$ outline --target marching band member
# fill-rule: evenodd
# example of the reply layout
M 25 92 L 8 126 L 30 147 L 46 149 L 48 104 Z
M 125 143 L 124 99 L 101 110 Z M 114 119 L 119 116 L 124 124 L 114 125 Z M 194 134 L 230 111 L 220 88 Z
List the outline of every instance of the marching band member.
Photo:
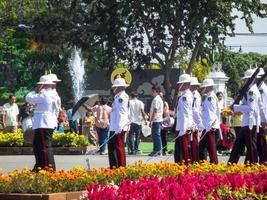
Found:
M 125 91 L 125 88 L 128 87 L 124 79 L 119 77 L 119 78 L 115 79 L 113 85 L 112 84 L 113 91 L 115 95 L 114 100 L 112 104 L 112 107 L 110 123 L 110 136 L 109 134 L 110 139 L 108 142 L 108 153 L 110 168 L 124 166 L 126 165 L 126 162 L 124 146 L 124 142 L 123 138 L 125 133 L 128 128 L 127 124 L 129 124 L 129 97 Z
M 216 138 L 215 136 L 216 132 L 219 128 L 218 109 L 218 105 L 217 98 L 214 92 L 213 86 L 215 85 L 212 79 L 206 78 L 203 82 L 202 86 L 201 86 L 203 89 L 203 93 L 205 96 L 202 107 L 202 120 L 204 129 L 199 143 L 199 152 L 200 160 L 206 160 L 206 150 L 208 151 L 211 163 L 218 163 L 218 159 L 216 149 Z
M 257 135 L 257 150 L 259 158 L 259 163 L 261 164 L 265 164 L 267 161 L 267 144 L 266 137 L 267 119 L 267 85 L 263 82 L 258 85 L 260 93 L 260 102 L 261 100 L 260 108 L 260 112 L 261 126 L 258 134 Z M 257 78 L 256 82 L 262 77 L 260 76 L 264 76 L 265 73 L 262 67 L 261 69 L 260 67 L 259 78 Z
M 229 160 L 231 162 L 237 163 L 240 156 L 239 151 L 243 150 L 245 144 L 247 149 L 245 162 L 248 161 L 251 163 L 258 163 L 257 144 L 257 133 L 259 132 L 260 118 L 259 103 L 260 105 L 260 94 L 256 84 L 253 84 L 247 91 L 243 100 L 243 104 L 239 105 L 233 105 L 233 112 L 243 112 L 243 118 L 241 127 L 241 133 L 239 138 L 237 138 L 231 153 Z M 253 69 L 250 69 L 245 72 L 243 79 L 248 79 L 253 75 L 254 71 Z
M 50 76 L 51 80 L 55 83 L 55 85 L 53 85 L 52 89 L 53 95 L 56 101 L 56 108 L 54 114 L 54 116 L 56 120 L 55 123 L 56 121 L 55 128 L 57 129 L 59 124 L 58 122 L 59 114 L 61 110 L 61 99 L 56 89 L 56 84 L 60 82 L 62 81 L 59 79 L 58 78 L 56 75 L 57 74 L 53 74 L 51 73 L 47 75 Z
M 54 114 L 56 107 L 56 103 L 54 95 L 51 91 L 55 84 L 48 75 L 42 75 L 40 79 L 35 90 L 27 94 L 25 98 L 27 102 L 31 103 L 36 104 L 36 108 L 34 112 L 33 120 L 33 124 L 32 128 L 34 131 L 33 147 L 36 163 L 32 171 L 39 171 L 39 168 L 51 167 L 55 170 L 56 169 L 55 164 L 54 157 L 52 149 L 52 137 L 53 131 L 55 127 L 55 121 Z
M 193 108 L 192 106 L 194 125 L 194 129 L 192 135 L 191 147 L 192 153 L 192 162 L 198 161 L 199 159 L 199 134 L 200 136 L 199 132 L 203 129 L 201 111 L 202 113 L 201 102 L 201 96 L 197 89 L 197 87 L 201 84 L 197 81 L 199 80 L 195 77 L 191 77 L 190 88 L 191 91 L 193 95 Z
M 175 141 L 175 146 L 174 159 L 176 163 L 181 163 L 183 160 L 187 166 L 191 157 L 190 143 L 191 137 L 191 128 L 192 130 L 194 124 L 193 117 L 192 107 L 193 103 L 193 96 L 191 91 L 190 90 L 190 84 L 191 80 L 190 75 L 186 74 L 182 74 L 181 76 L 180 74 L 179 81 L 177 82 L 179 89 L 179 94 L 177 106 L 176 130 L 178 133 L 178 137 Z

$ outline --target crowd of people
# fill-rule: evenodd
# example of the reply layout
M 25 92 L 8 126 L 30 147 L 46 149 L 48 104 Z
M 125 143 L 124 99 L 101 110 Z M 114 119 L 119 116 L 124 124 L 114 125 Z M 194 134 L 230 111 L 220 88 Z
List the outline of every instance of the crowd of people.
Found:
M 237 163 L 246 149 L 245 157 L 245 162 L 265 164 L 267 160 L 266 129 L 267 116 L 266 101 L 267 88 L 265 83 L 260 83 L 261 77 L 265 74 L 262 68 L 256 78 L 245 92 L 243 100 L 231 106 L 225 111 L 222 91 L 215 94 L 214 87 L 215 85 L 212 79 L 206 78 L 201 85 L 196 78 L 184 73 L 180 76 L 176 86 L 178 93 L 176 97 L 176 104 L 174 107 L 174 114 L 175 122 L 173 126 L 175 134 L 174 157 L 175 162 L 188 164 L 192 162 L 207 160 L 208 155 L 211 163 L 218 164 L 218 156 L 217 149 L 220 144 L 227 147 L 233 147 L 228 163 Z M 152 87 L 151 93 L 153 98 L 148 116 L 144 113 L 144 105 L 137 99 L 137 95 L 133 93 L 133 99 L 129 101 L 129 98 L 125 91 L 128 86 L 123 78 L 117 78 L 112 86 L 115 97 L 112 105 L 109 141 L 109 154 L 110 168 L 114 167 L 125 166 L 125 154 L 122 140 L 126 131 L 125 127 L 130 124 L 129 154 L 138 154 L 139 150 L 138 147 L 140 140 L 139 136 L 143 126 L 147 124 L 151 127 L 151 132 L 153 144 L 153 151 L 148 155 L 155 156 L 166 155 L 167 149 L 166 132 L 165 127 L 170 128 L 172 125 L 168 105 L 165 101 L 159 87 Z M 244 83 L 253 76 L 255 69 L 250 69 L 245 72 Z M 232 129 L 226 125 L 227 118 L 229 126 L 233 127 L 236 132 L 236 140 Z M 200 85 L 201 95 L 198 91 Z M 224 112 L 232 115 L 225 115 Z M 139 114 L 133 117 L 135 113 Z
M 49 165 L 55 170 L 55 165 L 51 140 L 53 132 L 63 132 L 67 124 L 71 132 L 82 133 L 87 136 L 90 142 L 97 147 L 100 155 L 108 154 L 110 168 L 124 166 L 126 165 L 125 142 L 128 146 L 128 155 L 135 155 L 141 154 L 139 147 L 143 127 L 150 127 L 153 144 L 153 148 L 149 156 L 155 157 L 168 154 L 167 144 L 169 131 L 174 132 L 174 162 L 187 164 L 202 160 L 207 160 L 208 156 L 211 163 L 218 163 L 218 146 L 221 145 L 232 149 L 229 160 L 232 163 L 237 163 L 241 155 L 246 151 L 245 162 L 264 164 L 267 160 L 266 130 L 267 118 L 267 109 L 266 100 L 267 88 L 266 84 L 257 82 L 265 72 L 261 70 L 254 82 L 249 88 L 240 104 L 233 105 L 229 108 L 231 115 L 224 115 L 223 93 L 214 91 L 215 84 L 212 79 L 206 78 L 201 85 L 196 77 L 185 74 L 180 75 L 176 88 L 177 93 L 174 109 L 170 110 L 169 106 L 160 88 L 155 86 L 151 88 L 152 100 L 149 113 L 145 113 L 145 105 L 139 98 L 137 92 L 132 92 L 130 99 L 125 90 L 128 86 L 123 78 L 119 77 L 115 79 L 112 88 L 114 96 L 112 104 L 108 104 L 108 98 L 102 97 L 93 107 L 83 106 L 86 110 L 86 114 L 78 121 L 72 119 L 72 108 L 75 104 L 72 100 L 69 104 L 70 108 L 66 111 L 61 105 L 61 100 L 56 90 L 56 84 L 60 81 L 55 74 L 43 75 L 34 90 L 25 96 L 25 104 L 19 109 L 14 95 L 10 95 L 9 102 L 3 105 L 3 114 L 2 123 L 4 132 L 16 132 L 20 124 L 24 133 L 29 129 L 34 131 L 33 148 L 36 161 L 34 172 Z M 251 78 L 255 70 L 250 69 L 245 72 L 244 81 Z M 235 133 L 230 134 L 233 129 Z

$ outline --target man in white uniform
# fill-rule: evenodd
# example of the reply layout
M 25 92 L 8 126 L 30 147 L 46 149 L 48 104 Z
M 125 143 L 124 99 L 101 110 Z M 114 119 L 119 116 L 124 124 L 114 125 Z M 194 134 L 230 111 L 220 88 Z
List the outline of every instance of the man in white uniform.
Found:
M 202 119 L 201 112 L 202 114 L 201 101 L 201 96 L 197 89 L 200 84 L 198 81 L 199 80 L 195 77 L 191 77 L 190 89 L 193 95 L 194 100 L 193 101 L 193 115 L 194 127 L 192 135 L 192 139 L 191 143 L 192 161 L 193 162 L 199 161 L 199 143 L 198 139 L 202 129 L 203 131 Z
M 257 135 L 257 150 L 259 158 L 259 163 L 262 164 L 266 164 L 267 160 L 267 141 L 266 137 L 267 119 L 267 85 L 263 82 L 261 83 L 257 83 L 260 93 L 260 102 L 261 100 L 260 108 L 260 112 L 261 126 L 258 134 Z M 256 81 L 257 82 L 259 81 L 261 77 L 265 75 L 265 70 L 264 72 L 263 68 L 260 68 L 259 77 Z
M 212 79 L 210 79 L 206 78 L 203 82 L 202 86 L 203 90 L 203 93 L 205 96 L 202 107 L 202 121 L 204 130 L 202 133 L 201 139 L 199 145 L 199 152 L 200 160 L 206 160 L 206 151 L 208 151 L 211 163 L 218 163 L 218 160 L 216 148 L 216 139 L 215 135 L 219 128 L 219 124 L 218 113 L 219 109 L 218 105 L 218 101 L 215 92 L 214 94 L 213 86 L 215 85 Z
M 237 137 L 231 152 L 230 157 L 228 162 L 233 163 L 237 163 L 246 145 L 247 150 L 245 162 L 250 161 L 250 163 L 254 163 L 258 162 L 257 145 L 257 134 L 259 131 L 260 120 L 260 116 L 259 105 L 261 104 L 260 99 L 260 93 L 255 82 L 250 87 L 246 93 L 241 105 L 236 104 L 232 107 L 234 112 L 243 112 L 243 118 L 241 126 L 241 132 Z M 245 81 L 250 78 L 253 74 L 255 70 L 253 69 L 248 69 L 245 73 L 243 78 Z
M 52 92 L 51 93 L 52 88 L 55 84 L 48 75 L 40 76 L 40 81 L 36 84 L 38 84 L 34 91 L 27 94 L 26 98 L 25 98 L 27 102 L 35 104 L 36 108 L 34 112 L 33 126 L 34 134 L 33 147 L 36 163 L 33 170 L 37 172 L 40 168 L 51 167 L 55 170 L 56 169 L 55 164 L 54 157 L 52 149 L 52 136 L 55 125 L 55 120 L 54 116 L 55 110 L 57 106 L 57 102 L 56 102 Z
M 57 129 L 59 124 L 58 123 L 59 114 L 61 110 L 61 99 L 56 89 L 56 85 L 58 83 L 62 81 L 59 79 L 58 78 L 56 75 L 57 74 L 51 74 L 53 73 L 47 75 L 50 76 L 51 80 L 56 84 L 54 85 L 53 84 L 52 89 L 53 95 L 56 101 L 56 108 L 54 114 L 56 116 L 54 116 L 56 120 L 56 124 L 55 128 Z
M 129 122 L 129 97 L 125 91 L 125 88 L 128 86 L 123 78 L 116 78 L 112 86 L 114 94 L 115 94 L 113 104 L 112 102 L 112 107 L 110 125 L 110 133 L 109 138 L 111 138 L 108 143 L 108 153 L 110 168 L 124 166 L 126 165 L 126 162 L 124 146 L 124 135 L 127 130 L 128 130 Z
M 176 163 L 180 163 L 184 161 L 187 166 L 189 162 L 189 159 L 191 159 L 191 149 L 190 145 L 191 137 L 191 129 L 192 129 L 194 125 L 192 108 L 193 104 L 193 95 L 191 91 L 190 90 L 190 85 L 191 79 L 190 75 L 186 74 L 182 74 L 179 78 L 179 81 L 177 82 L 179 93 L 177 107 L 176 130 L 178 134 L 178 138 L 175 141 L 175 146 L 174 159 Z

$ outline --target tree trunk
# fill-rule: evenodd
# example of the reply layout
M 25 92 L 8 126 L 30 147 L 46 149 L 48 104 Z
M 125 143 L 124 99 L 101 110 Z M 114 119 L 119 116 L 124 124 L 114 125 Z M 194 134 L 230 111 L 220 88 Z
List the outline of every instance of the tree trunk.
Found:
M 189 64 L 188 68 L 186 72 L 187 74 L 191 74 L 193 70 L 194 65 L 196 61 L 197 56 L 203 40 L 204 34 L 201 34 L 198 38 L 194 48 L 193 51 Z
M 165 100 L 169 103 L 170 103 L 172 99 L 171 98 L 171 89 L 172 89 L 170 81 L 171 67 L 168 65 L 166 65 L 163 67 L 164 71 L 164 83 L 163 87 L 164 85 L 165 95 Z

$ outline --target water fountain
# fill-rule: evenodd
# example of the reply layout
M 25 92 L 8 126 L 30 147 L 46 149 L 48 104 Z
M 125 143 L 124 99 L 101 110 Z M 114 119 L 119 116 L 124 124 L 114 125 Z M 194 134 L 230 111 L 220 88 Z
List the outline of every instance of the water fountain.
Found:
M 85 78 L 85 74 L 84 61 L 82 58 L 81 53 L 81 49 L 78 49 L 75 47 L 69 60 L 69 64 L 68 65 L 72 81 L 72 86 L 74 97 L 74 101 L 76 102 L 80 99 L 81 99 L 84 94 L 85 90 L 85 82 L 84 84 Z

